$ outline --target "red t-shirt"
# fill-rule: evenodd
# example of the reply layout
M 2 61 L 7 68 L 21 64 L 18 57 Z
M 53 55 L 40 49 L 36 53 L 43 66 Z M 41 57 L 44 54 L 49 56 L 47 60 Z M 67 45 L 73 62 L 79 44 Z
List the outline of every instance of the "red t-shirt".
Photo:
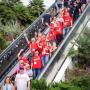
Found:
M 59 27 L 55 27 L 53 31 L 55 34 L 56 35 L 60 35 L 61 33 L 61 31 Z
M 49 33 L 48 31 L 47 37 L 48 35 L 48 40 L 51 41 L 55 41 L 55 37 L 51 31 Z
M 70 16 L 64 15 L 63 17 L 65 25 L 68 27 L 72 26 L 71 25 L 72 19 Z
M 59 25 L 59 29 L 61 34 L 63 33 L 63 27 L 64 29 L 63 24 L 63 23 L 59 21 L 58 20 Z
M 50 53 L 50 48 L 47 46 L 45 46 L 42 51 L 42 55 L 49 55 Z
M 40 41 L 42 42 L 46 41 L 46 39 L 45 35 L 42 35 Z
M 53 30 L 54 35 L 59 35 L 63 33 L 63 26 L 62 22 L 58 21 L 57 20 L 56 25 Z
M 55 40 L 56 38 L 56 32 L 53 28 L 51 31 L 53 33 Z
M 42 66 L 41 60 L 40 56 L 33 56 L 32 59 L 32 68 L 35 69 L 40 69 Z
M 27 60 L 27 56 L 23 56 L 18 58 L 19 61 L 22 60 L 25 62 L 23 63 L 29 63 L 28 58 Z
M 39 42 L 38 45 L 38 49 L 39 53 L 42 53 L 43 45 L 44 45 L 43 42 Z
M 46 37 L 43 35 L 41 38 L 39 43 L 41 44 L 39 45 L 45 46 L 46 44 Z
M 49 40 L 50 41 L 55 41 L 55 37 L 53 33 L 52 32 L 51 30 L 50 33 L 49 31 L 47 35 Z
M 35 43 L 29 43 L 28 46 L 31 54 L 34 53 L 37 48 L 38 48 L 37 43 L 33 42 Z

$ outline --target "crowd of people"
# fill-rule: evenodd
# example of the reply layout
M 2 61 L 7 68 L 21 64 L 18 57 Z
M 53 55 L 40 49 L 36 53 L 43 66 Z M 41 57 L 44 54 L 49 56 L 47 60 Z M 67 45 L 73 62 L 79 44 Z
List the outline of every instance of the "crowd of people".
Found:
M 13 84 L 11 84 L 10 77 L 8 77 L 5 79 L 5 83 L 3 87 L 2 86 L 2 90 L 30 90 L 30 81 L 31 79 L 35 79 L 40 73 L 45 66 L 48 62 L 50 58 L 54 52 L 70 30 L 74 21 L 76 21 L 79 16 L 83 11 L 87 3 L 87 1 L 85 0 L 56 0 L 55 8 L 56 8 L 57 15 L 56 17 L 52 17 L 48 12 L 47 14 L 43 16 L 42 20 L 42 24 L 44 23 L 49 29 L 49 31 L 45 34 L 40 33 L 42 32 L 35 32 L 35 36 L 29 41 L 28 39 L 28 35 L 25 31 L 24 34 L 24 36 L 27 42 L 27 44 L 29 51 L 30 58 L 28 59 L 27 53 L 21 54 L 23 51 L 23 49 L 21 49 L 17 56 L 18 58 L 18 67 L 12 72 L 16 73 L 15 82 L 13 87 Z

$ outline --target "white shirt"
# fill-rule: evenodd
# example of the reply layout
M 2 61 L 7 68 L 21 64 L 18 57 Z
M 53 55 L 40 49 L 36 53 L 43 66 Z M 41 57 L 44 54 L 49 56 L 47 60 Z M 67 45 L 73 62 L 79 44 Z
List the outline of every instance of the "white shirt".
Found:
M 28 75 L 26 74 L 17 74 L 15 79 L 17 90 L 27 90 L 27 83 L 30 79 Z

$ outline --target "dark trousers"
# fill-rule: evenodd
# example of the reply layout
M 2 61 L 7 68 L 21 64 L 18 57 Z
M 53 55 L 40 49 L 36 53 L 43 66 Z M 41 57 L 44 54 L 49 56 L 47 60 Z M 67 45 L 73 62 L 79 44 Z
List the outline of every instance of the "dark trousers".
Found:
M 61 35 L 56 35 L 57 44 L 59 44 L 63 39 L 63 34 L 59 34 Z

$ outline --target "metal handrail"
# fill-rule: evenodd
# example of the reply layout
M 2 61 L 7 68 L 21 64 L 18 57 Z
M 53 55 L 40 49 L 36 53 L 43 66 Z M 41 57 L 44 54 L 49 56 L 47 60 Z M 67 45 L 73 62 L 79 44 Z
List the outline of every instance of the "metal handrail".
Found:
M 71 39 L 70 37 L 73 37 L 73 35 L 72 34 L 75 34 L 75 33 L 77 30 L 76 31 L 74 30 L 76 28 L 76 25 L 78 27 L 80 23 L 79 23 L 81 21 L 84 15 L 86 15 L 87 10 L 89 9 L 90 5 L 89 3 L 88 6 L 85 9 L 81 15 L 75 23 L 68 34 L 60 45 L 53 56 L 51 58 L 43 70 L 42 70 L 41 74 L 37 77 L 39 81 L 44 75 L 47 71 L 51 64 L 55 60 L 55 58 L 59 52 L 62 51 L 63 48 L 64 48 L 64 46 L 68 45 L 66 43 L 68 43 Z M 68 40 L 70 40 L 68 41 Z M 85 18 L 85 17 L 84 17 Z M 74 32 L 74 33 L 73 33 Z M 65 44 L 66 44 L 66 45 Z

